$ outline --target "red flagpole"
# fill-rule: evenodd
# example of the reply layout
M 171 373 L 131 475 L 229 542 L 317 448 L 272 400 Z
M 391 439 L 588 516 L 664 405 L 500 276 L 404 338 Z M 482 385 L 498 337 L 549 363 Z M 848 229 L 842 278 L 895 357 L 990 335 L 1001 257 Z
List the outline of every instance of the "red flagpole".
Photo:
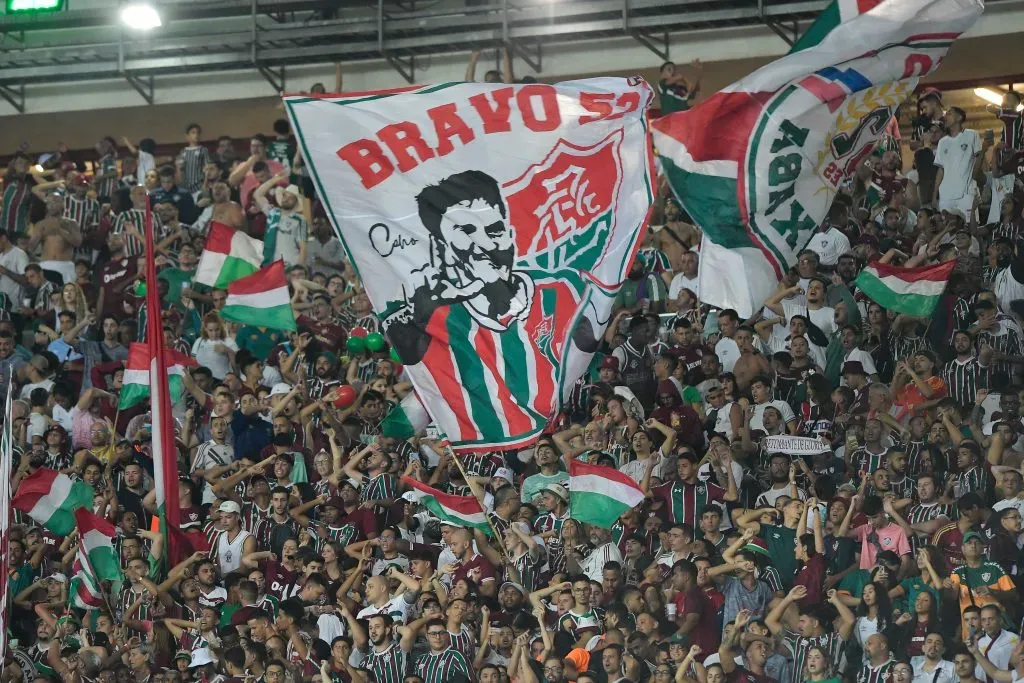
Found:
M 146 259 L 145 270 L 147 317 L 146 337 L 150 353 L 151 404 L 152 426 L 152 451 L 154 462 L 154 479 L 158 488 L 157 505 L 159 511 L 162 490 L 163 508 L 161 519 L 168 557 L 172 566 L 182 560 L 188 550 L 179 534 L 174 531 L 180 529 L 181 517 L 179 504 L 177 455 L 167 373 L 164 361 L 164 337 L 155 258 L 155 247 L 156 241 L 150 200 L 147 195 L 145 214 Z

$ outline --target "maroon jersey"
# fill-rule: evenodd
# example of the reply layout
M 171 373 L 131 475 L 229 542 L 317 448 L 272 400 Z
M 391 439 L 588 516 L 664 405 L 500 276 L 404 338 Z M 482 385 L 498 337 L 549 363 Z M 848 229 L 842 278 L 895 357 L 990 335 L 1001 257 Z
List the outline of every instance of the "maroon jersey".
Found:
M 103 308 L 98 317 L 113 316 L 120 320 L 126 315 L 122 305 L 125 295 L 120 289 L 127 283 L 133 281 L 136 276 L 136 259 L 128 258 L 117 260 L 112 260 L 105 263 L 96 276 L 99 289 L 103 294 Z
M 280 600 L 285 600 L 291 588 L 296 583 L 299 573 L 290 571 L 280 562 L 272 560 L 267 560 L 264 570 L 266 591 L 267 593 L 276 597 Z

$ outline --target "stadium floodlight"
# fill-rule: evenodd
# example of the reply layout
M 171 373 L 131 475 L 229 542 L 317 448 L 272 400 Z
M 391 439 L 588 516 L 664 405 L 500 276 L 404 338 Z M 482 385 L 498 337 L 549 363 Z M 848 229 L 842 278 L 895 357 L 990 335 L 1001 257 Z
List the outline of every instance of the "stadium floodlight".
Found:
M 120 17 L 123 23 L 130 28 L 138 30 L 150 30 L 161 26 L 162 22 L 159 14 L 155 7 L 147 2 L 131 2 L 122 8 Z

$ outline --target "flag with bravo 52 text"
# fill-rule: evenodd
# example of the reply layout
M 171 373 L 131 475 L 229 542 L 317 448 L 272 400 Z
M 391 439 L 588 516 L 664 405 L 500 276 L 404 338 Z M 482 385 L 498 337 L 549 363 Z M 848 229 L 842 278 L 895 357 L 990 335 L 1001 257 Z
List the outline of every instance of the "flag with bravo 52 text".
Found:
M 405 366 L 423 406 L 459 452 L 520 448 L 533 442 L 559 410 L 576 379 L 586 370 L 610 317 L 613 301 L 634 260 L 653 200 L 651 151 L 645 116 L 653 92 L 643 79 L 602 78 L 549 85 L 454 83 L 339 96 L 287 96 L 284 101 L 320 199 L 361 278 L 388 339 Z

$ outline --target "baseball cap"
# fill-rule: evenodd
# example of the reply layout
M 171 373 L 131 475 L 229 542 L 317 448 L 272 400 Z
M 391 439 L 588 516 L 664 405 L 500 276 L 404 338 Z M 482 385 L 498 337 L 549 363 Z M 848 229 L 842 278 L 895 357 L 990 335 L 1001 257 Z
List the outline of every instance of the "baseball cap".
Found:
M 501 590 L 503 590 L 507 587 L 511 586 L 523 595 L 526 596 L 526 591 L 524 587 L 520 584 L 515 582 L 509 581 L 505 581 L 501 586 Z
M 191 659 L 190 668 L 193 668 L 216 662 L 209 649 L 204 647 L 193 651 L 191 654 Z
M 600 369 L 609 369 L 617 371 L 619 370 L 619 363 L 618 359 L 613 356 L 607 356 L 600 362 Z
M 344 505 L 342 500 L 339 496 L 335 496 L 328 499 L 323 505 L 326 507 L 332 507 L 336 508 L 340 510 L 344 509 Z
M 221 503 L 218 508 L 219 512 L 224 513 L 231 513 L 240 514 L 241 510 L 240 506 L 234 501 L 227 500 Z
M 972 540 L 977 540 L 980 542 L 984 542 L 983 537 L 977 532 L 973 531 L 969 531 L 963 536 L 962 545 Z
M 766 543 L 763 539 L 755 537 L 748 542 L 744 547 L 745 550 L 760 554 L 766 557 L 770 557 L 771 556 Z
M 493 478 L 500 478 L 504 479 L 510 483 L 514 483 L 514 476 L 512 472 L 509 468 L 501 467 L 502 468 L 497 468 L 493 475 L 492 474 Z
M 565 487 L 559 484 L 553 483 L 544 486 L 540 491 L 548 491 L 565 502 L 569 501 L 569 495 Z
M 292 386 L 290 384 L 283 382 L 279 382 L 274 385 L 271 389 L 269 396 L 286 395 L 292 390 Z

